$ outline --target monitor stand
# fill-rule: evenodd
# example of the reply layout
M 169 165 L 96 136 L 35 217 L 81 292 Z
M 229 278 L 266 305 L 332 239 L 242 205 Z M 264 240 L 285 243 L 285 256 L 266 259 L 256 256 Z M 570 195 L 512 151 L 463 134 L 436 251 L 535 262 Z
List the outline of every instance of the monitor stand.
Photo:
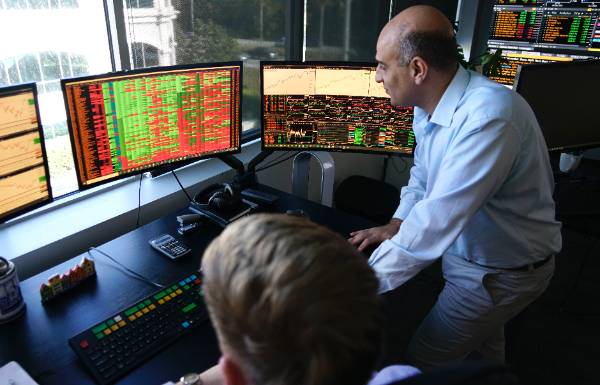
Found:
M 247 169 L 245 169 L 243 162 L 232 155 L 228 154 L 218 156 L 219 159 L 228 165 L 237 172 L 233 182 L 240 190 L 256 186 L 257 182 L 256 173 L 256 166 L 270 155 L 272 154 L 272 151 L 262 151 L 249 161 Z
M 292 175 L 292 193 L 300 198 L 308 199 L 309 176 L 310 166 L 310 159 L 313 158 L 317 161 L 321 169 L 320 199 L 322 204 L 326 206 L 332 207 L 333 203 L 333 189 L 335 173 L 335 163 L 329 152 L 315 151 L 303 151 L 296 155 L 293 160 Z

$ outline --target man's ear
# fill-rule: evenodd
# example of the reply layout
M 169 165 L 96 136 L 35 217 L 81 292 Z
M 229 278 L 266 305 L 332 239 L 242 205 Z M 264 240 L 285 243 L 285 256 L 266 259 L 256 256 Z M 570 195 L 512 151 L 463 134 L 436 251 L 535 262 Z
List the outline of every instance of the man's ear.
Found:
M 249 382 L 240 367 L 229 355 L 223 354 L 219 361 L 219 365 L 223 374 L 224 380 L 224 385 L 249 385 Z
M 410 73 L 416 85 L 420 85 L 423 84 L 427 77 L 428 73 L 428 65 L 420 56 L 416 56 L 412 58 L 409 64 Z

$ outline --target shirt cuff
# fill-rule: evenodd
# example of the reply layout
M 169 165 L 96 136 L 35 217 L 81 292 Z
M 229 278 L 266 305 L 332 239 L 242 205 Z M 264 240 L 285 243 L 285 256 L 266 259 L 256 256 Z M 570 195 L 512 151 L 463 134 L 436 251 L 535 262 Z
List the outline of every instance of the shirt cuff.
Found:
M 408 199 L 404 198 L 406 199 L 401 199 L 400 203 L 393 216 L 393 218 L 397 218 L 403 220 L 405 220 L 408 215 L 417 201 L 410 199 Z
M 395 289 L 403 284 L 414 276 L 425 267 L 434 261 L 432 260 L 425 260 L 414 257 L 390 240 L 386 240 L 374 251 L 368 261 L 369 265 L 374 269 L 379 281 L 379 294 Z
M 406 365 L 393 365 L 384 368 L 373 376 L 367 385 L 385 385 L 389 384 L 420 374 L 421 372 L 420 370 L 414 367 Z

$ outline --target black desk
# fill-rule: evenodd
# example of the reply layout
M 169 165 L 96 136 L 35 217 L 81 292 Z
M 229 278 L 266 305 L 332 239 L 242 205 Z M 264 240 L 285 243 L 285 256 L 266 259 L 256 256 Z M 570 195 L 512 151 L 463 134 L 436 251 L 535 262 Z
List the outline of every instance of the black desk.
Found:
M 0 366 L 12 360 L 17 361 L 39 384 L 94 384 L 93 380 L 67 343 L 69 338 L 94 325 L 153 292 L 156 288 L 129 275 L 107 258 L 97 253 L 93 253 L 97 271 L 97 279 L 83 284 L 71 293 L 66 293 L 44 306 L 40 302 L 39 287 L 52 274 L 65 272 L 81 260 L 81 255 L 22 282 L 21 288 L 27 307 L 24 315 L 11 323 L 0 325 Z M 180 210 L 97 247 L 131 269 L 158 283 L 167 284 L 188 274 L 198 267 L 205 247 L 222 230 L 216 225 L 207 225 L 184 238 L 185 242 L 193 248 L 192 254 L 179 261 L 171 261 L 152 249 L 147 243 L 152 237 L 167 232 L 177 236 L 175 216 L 188 210 Z M 207 322 L 189 333 L 120 380 L 118 384 L 161 384 L 169 380 L 175 380 L 184 373 L 203 370 L 215 364 L 220 356 L 215 336 L 211 324 Z M 346 236 L 350 231 L 373 226 L 372 222 L 266 187 L 259 187 L 264 191 L 277 194 L 281 197 L 272 211 L 284 212 L 288 209 L 302 208 L 313 221 L 324 225 Z

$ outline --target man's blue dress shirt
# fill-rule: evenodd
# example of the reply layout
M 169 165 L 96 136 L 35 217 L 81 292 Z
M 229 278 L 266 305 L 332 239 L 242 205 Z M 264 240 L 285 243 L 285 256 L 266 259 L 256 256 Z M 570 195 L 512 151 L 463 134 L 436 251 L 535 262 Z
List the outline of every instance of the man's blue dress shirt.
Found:
M 400 205 L 393 217 L 403 220 L 399 232 L 376 249 L 368 261 L 379 276 L 382 291 L 390 290 L 402 284 L 436 259 L 444 255 L 454 255 L 481 265 L 498 268 L 516 268 L 541 260 L 561 249 L 560 222 L 555 221 L 555 206 L 552 196 L 554 184 L 546 144 L 533 112 L 521 96 L 475 72 L 465 70 L 461 66 L 441 98 L 431 117 L 422 109 L 415 107 L 413 126 L 417 144 L 408 185 L 402 189 Z

